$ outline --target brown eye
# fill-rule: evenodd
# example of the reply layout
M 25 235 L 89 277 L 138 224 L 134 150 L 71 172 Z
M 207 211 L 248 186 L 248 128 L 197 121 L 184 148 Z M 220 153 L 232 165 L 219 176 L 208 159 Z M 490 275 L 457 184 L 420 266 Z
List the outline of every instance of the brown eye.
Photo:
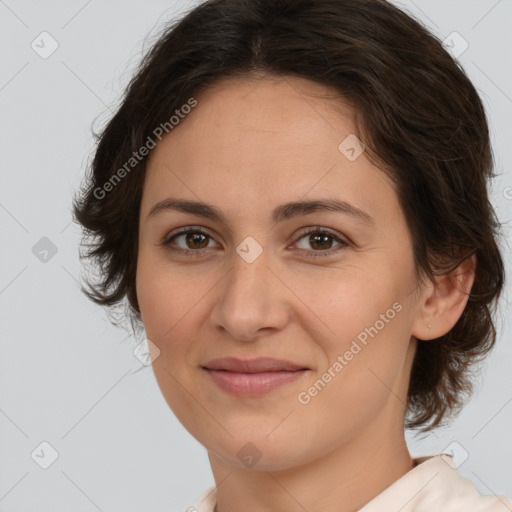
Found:
M 201 233 L 187 233 L 183 235 L 185 236 L 185 243 L 188 247 L 186 248 L 196 249 L 200 249 L 208 247 L 208 235 Z M 206 240 L 206 245 L 205 243 Z
M 336 234 L 332 233 L 324 228 L 316 228 L 302 234 L 297 243 L 298 245 L 304 239 L 303 246 L 298 248 L 308 253 L 306 257 L 316 257 L 329 256 L 351 245 Z M 339 245 L 333 247 L 334 241 Z
M 199 253 L 203 250 L 212 248 L 208 243 L 214 239 L 209 235 L 198 228 L 190 227 L 176 233 L 173 235 L 166 238 L 161 244 L 173 251 L 180 252 L 188 254 L 193 253 Z
M 310 234 L 308 242 L 313 248 L 318 249 L 329 249 L 332 245 L 333 237 L 329 235 L 323 234 Z
M 297 247 L 308 257 L 316 258 L 314 257 L 330 256 L 351 245 L 336 234 L 325 228 L 317 227 L 301 234 L 299 240 L 296 245 L 303 243 L 303 247 Z M 162 243 L 165 247 L 174 252 L 194 256 L 199 256 L 209 251 L 212 247 L 208 243 L 214 240 L 210 235 L 198 228 L 192 227 L 188 227 L 166 238 Z

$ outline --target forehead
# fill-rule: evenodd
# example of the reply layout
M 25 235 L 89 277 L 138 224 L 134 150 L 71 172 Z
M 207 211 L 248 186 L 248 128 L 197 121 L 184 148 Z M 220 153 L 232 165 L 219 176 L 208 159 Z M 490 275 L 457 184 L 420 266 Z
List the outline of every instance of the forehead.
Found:
M 294 77 L 263 77 L 265 78 L 222 79 L 196 97 L 197 105 L 164 139 L 152 156 L 165 152 L 165 146 L 175 151 L 179 146 L 189 150 L 191 145 L 202 151 L 188 151 L 187 158 L 194 160 L 214 157 L 217 162 L 243 160 L 246 167 L 252 157 L 259 164 L 268 154 L 275 162 L 275 154 L 270 155 L 270 150 L 279 149 L 283 158 L 292 158 L 295 149 L 300 156 L 300 149 L 323 152 L 329 147 L 338 158 L 337 148 L 340 142 L 347 135 L 356 131 L 354 120 L 355 110 L 340 98 L 333 90 L 311 81 Z M 265 147 L 258 146 L 257 142 L 266 143 Z M 284 154 L 285 149 L 292 150 Z
M 235 79 L 231 78 L 220 80 L 197 98 L 200 108 L 191 117 L 195 132 L 203 133 L 214 125 L 218 130 L 210 137 L 231 135 L 235 138 L 237 133 L 251 131 L 268 134 L 270 140 L 275 140 L 272 134 L 280 134 L 279 143 L 285 143 L 284 136 L 295 137 L 303 144 L 309 142 L 308 146 L 316 145 L 315 134 L 320 130 L 323 136 L 328 136 L 334 143 L 339 137 L 338 130 L 346 130 L 351 133 L 355 132 L 354 116 L 356 111 L 350 106 L 332 89 L 306 79 L 289 77 L 272 77 Z M 332 123 L 332 116 L 339 113 L 337 126 Z
M 227 79 L 220 81 L 195 98 L 198 103 L 191 113 L 160 142 L 150 155 L 145 184 L 145 195 L 154 202 L 165 198 L 166 194 L 202 200 L 218 204 L 219 200 L 236 207 L 238 212 L 245 207 L 271 208 L 272 203 L 297 200 L 308 194 L 334 196 L 338 191 L 341 199 L 349 198 L 361 208 L 372 208 L 372 202 L 381 202 L 388 197 L 393 201 L 393 189 L 389 179 L 369 162 L 364 152 L 355 160 L 349 160 L 339 147 L 342 142 L 356 133 L 354 110 L 330 89 L 308 80 L 291 77 L 249 79 Z M 146 202 L 144 209 L 152 207 Z

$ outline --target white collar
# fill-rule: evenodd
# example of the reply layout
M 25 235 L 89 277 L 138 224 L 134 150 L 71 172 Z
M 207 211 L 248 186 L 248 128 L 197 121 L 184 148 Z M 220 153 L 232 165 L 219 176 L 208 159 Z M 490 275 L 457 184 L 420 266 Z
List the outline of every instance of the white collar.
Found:
M 462 476 L 458 471 L 451 455 L 445 454 L 426 456 L 414 459 L 416 466 L 392 484 L 364 506 L 357 512 L 442 512 L 512 512 L 512 500 L 504 496 L 494 495 L 481 495 L 470 479 Z

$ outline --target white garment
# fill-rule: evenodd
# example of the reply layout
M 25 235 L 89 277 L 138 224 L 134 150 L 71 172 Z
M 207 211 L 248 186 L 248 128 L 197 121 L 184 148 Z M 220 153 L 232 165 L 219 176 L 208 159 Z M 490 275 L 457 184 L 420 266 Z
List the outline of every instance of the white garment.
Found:
M 413 459 L 416 466 L 392 484 L 364 506 L 357 512 L 499 512 L 512 512 L 512 499 L 502 495 L 481 495 L 476 488 L 471 480 L 461 475 L 457 470 L 451 456 L 446 454 L 441 454 Z M 193 507 L 189 507 L 185 512 L 213 512 L 216 501 L 216 487 L 212 486 L 204 492 Z

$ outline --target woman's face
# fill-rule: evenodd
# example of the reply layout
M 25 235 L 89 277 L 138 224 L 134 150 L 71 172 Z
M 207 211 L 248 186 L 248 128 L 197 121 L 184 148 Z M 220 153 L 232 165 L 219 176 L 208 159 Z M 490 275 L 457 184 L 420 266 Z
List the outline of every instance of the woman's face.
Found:
M 250 81 L 223 80 L 197 99 L 197 107 L 155 147 L 149 159 L 141 206 L 137 283 L 137 295 L 147 336 L 161 351 L 152 366 L 165 399 L 185 428 L 214 455 L 236 466 L 258 464 L 259 469 L 274 470 L 301 465 L 364 436 L 369 444 L 380 441 L 391 432 L 402 431 L 407 388 L 419 318 L 420 296 L 417 292 L 410 235 L 390 180 L 368 161 L 350 135 L 356 132 L 351 109 L 339 100 L 321 98 L 331 91 L 307 80 L 288 78 Z M 266 357 L 287 360 L 307 370 L 273 374 L 289 381 L 265 392 L 256 388 L 265 375 L 236 375 L 225 371 L 209 372 L 204 368 L 210 361 L 227 356 L 245 360 Z M 161 207 L 149 214 L 155 205 L 169 199 L 209 204 L 223 219 L 214 217 L 206 207 L 181 210 Z M 340 209 L 287 207 L 283 204 L 330 200 L 350 204 Z M 218 383 L 224 376 L 231 385 L 230 391 Z M 194 232 L 173 236 L 189 226 Z

